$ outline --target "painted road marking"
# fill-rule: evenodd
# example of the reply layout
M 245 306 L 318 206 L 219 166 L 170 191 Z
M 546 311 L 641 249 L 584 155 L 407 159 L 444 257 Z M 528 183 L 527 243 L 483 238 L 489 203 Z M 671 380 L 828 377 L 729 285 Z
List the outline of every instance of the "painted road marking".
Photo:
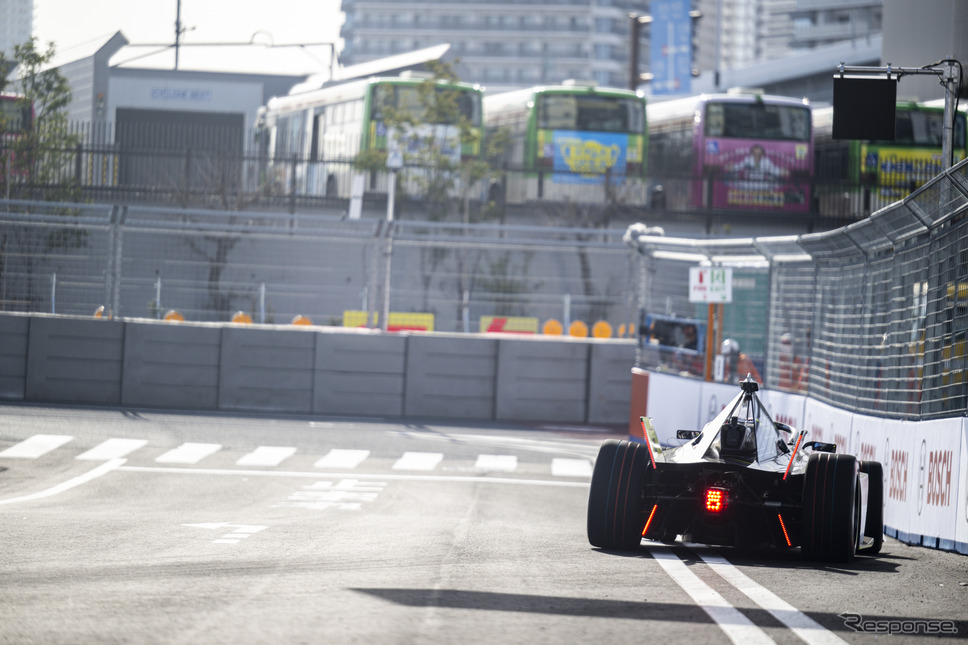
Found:
M 317 461 L 314 466 L 318 468 L 338 468 L 353 469 L 360 465 L 369 455 L 371 451 L 365 450 L 331 449 L 328 454 Z
M 335 483 L 328 481 L 318 481 L 314 484 L 307 486 L 289 496 L 286 503 L 275 506 L 297 507 L 318 510 L 334 509 L 341 510 L 360 510 L 363 503 L 374 501 L 387 484 L 381 481 L 375 482 L 362 482 L 358 479 L 342 479 Z
M 486 471 L 497 471 L 512 472 L 516 469 L 518 464 L 516 456 L 502 455 L 487 455 L 483 454 L 478 456 L 475 465 L 475 469 Z
M 115 459 L 107 462 L 86 473 L 44 491 L 16 498 L 0 500 L 0 504 L 14 503 L 33 500 L 50 497 L 88 482 L 118 468 L 125 463 L 125 459 Z
M 392 469 L 397 470 L 426 471 L 433 470 L 442 460 L 444 455 L 440 453 L 412 452 L 405 452 L 401 458 L 393 464 Z
M 241 466 L 278 466 L 281 462 L 295 454 L 297 448 L 293 447 L 283 447 L 261 446 L 254 451 L 244 456 L 235 463 Z
M 730 604 L 717 592 L 704 582 L 690 570 L 683 561 L 670 551 L 648 548 L 651 555 L 665 571 L 721 629 L 735 645 L 772 645 L 776 642 L 761 629 L 755 625 L 741 612 Z
M 385 473 L 377 474 L 354 474 L 354 478 L 363 479 L 384 479 L 396 481 L 469 483 L 478 484 L 482 483 L 539 486 L 587 488 L 589 482 L 580 482 L 556 480 L 545 480 L 521 478 L 466 476 L 398 474 Z M 128 472 L 184 474 L 214 476 L 234 476 L 297 478 L 314 478 L 327 477 L 337 479 L 344 477 L 347 473 L 331 473 L 263 470 L 192 468 L 166 467 L 123 466 L 117 470 Z
M 551 465 L 552 475 L 558 476 L 589 477 L 592 475 L 592 462 L 588 460 L 583 459 L 554 458 Z
M 66 444 L 72 440 L 73 436 L 39 434 L 31 437 L 1 452 L 0 457 L 35 459 Z
M 699 553 L 701 559 L 714 571 L 789 628 L 804 641 L 811 645 L 846 645 L 846 642 L 804 614 L 769 590 L 752 580 L 724 558 L 716 555 Z
M 250 525 L 222 523 L 183 524 L 183 526 L 197 528 L 216 530 L 228 527 L 233 527 L 232 531 L 211 542 L 215 544 L 236 544 L 248 537 L 267 528 L 266 526 Z
M 146 440 L 112 438 L 105 441 L 93 448 L 76 457 L 77 460 L 87 460 L 102 461 L 121 458 L 142 447 L 147 444 Z
M 178 447 L 167 452 L 156 458 L 157 463 L 194 464 L 202 459 L 220 450 L 222 446 L 219 444 L 195 443 L 184 443 Z

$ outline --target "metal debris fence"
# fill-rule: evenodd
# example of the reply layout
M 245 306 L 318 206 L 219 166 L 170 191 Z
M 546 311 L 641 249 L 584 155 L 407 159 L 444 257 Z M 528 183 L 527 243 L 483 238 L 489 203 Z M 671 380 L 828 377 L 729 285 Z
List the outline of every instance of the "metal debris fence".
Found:
M 964 161 L 902 200 L 844 228 L 801 236 L 695 240 L 667 238 L 633 226 L 628 230 L 352 219 L 280 213 L 12 201 L 0 202 L 0 310 L 91 316 L 103 305 L 105 317 L 161 318 L 172 309 L 193 321 L 228 321 L 235 311 L 247 312 L 256 323 L 289 324 L 299 315 L 318 325 L 378 325 L 385 293 L 389 293 L 388 328 L 473 333 L 492 331 L 573 333 L 615 337 L 637 334 L 646 314 L 703 319 L 705 307 L 688 301 L 690 266 L 733 267 L 733 302 L 724 307 L 723 332 L 754 360 L 767 387 L 801 393 L 845 409 L 893 418 L 925 419 L 965 415 L 968 398 L 966 387 L 968 322 L 968 166 Z M 676 365 L 677 356 L 640 351 L 640 366 L 698 375 L 693 366 Z

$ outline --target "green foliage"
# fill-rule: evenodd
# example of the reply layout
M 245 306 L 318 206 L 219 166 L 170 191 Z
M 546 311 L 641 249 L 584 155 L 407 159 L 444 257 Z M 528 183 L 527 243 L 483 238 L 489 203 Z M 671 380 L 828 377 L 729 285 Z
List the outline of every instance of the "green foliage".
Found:
M 43 198 L 52 201 L 70 201 L 76 199 L 77 191 L 71 170 L 75 149 L 80 140 L 78 136 L 69 132 L 67 118 L 67 108 L 71 100 L 71 91 L 67 80 L 58 69 L 50 66 L 55 54 L 53 42 L 43 52 L 38 46 L 36 39 L 32 38 L 26 42 L 13 47 L 13 60 L 8 60 L 0 52 L 0 70 L 17 64 L 17 77 L 11 82 L 0 80 L 0 92 L 20 94 L 24 107 L 32 107 L 33 117 L 24 135 L 13 140 L 3 152 L 6 159 L 14 159 L 13 173 L 18 179 L 11 188 L 11 196 L 35 198 L 29 191 L 32 186 L 43 187 Z M 6 123 L 0 123 L 0 133 L 6 132 Z M 0 182 L 6 182 L 6 176 L 0 178 Z

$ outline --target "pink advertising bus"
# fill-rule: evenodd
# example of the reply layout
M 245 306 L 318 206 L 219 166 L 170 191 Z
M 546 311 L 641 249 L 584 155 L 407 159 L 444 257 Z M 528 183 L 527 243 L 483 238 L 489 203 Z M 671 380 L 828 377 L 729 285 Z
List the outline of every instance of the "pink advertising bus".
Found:
M 653 196 L 661 194 L 667 208 L 674 210 L 717 209 L 754 211 L 805 212 L 810 210 L 810 190 L 814 161 L 811 110 L 808 100 L 766 95 L 748 89 L 648 104 L 650 191 Z

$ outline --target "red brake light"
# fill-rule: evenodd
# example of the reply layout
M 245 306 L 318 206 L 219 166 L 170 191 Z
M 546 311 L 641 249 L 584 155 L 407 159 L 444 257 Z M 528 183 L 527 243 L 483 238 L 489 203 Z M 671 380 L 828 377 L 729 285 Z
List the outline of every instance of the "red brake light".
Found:
M 718 513 L 722 512 L 726 509 L 728 502 L 728 496 L 727 491 L 717 488 L 711 488 L 706 490 L 705 501 L 705 508 L 707 512 L 714 513 Z

